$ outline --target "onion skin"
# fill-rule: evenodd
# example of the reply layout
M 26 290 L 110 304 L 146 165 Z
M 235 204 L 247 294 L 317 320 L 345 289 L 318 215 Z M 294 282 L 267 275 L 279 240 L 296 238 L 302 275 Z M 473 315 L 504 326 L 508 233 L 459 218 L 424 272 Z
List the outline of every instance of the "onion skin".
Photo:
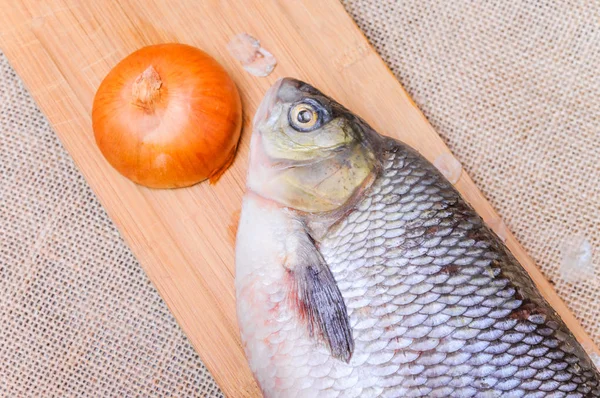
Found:
M 145 47 L 132 53 L 115 66 L 102 81 L 94 99 L 92 111 L 92 123 L 96 142 L 103 155 L 113 167 L 126 177 L 139 184 L 154 188 L 173 188 L 190 186 L 206 179 L 216 181 L 232 162 L 240 136 L 242 120 L 242 108 L 239 93 L 232 79 L 217 61 L 201 50 L 184 44 L 171 43 Z

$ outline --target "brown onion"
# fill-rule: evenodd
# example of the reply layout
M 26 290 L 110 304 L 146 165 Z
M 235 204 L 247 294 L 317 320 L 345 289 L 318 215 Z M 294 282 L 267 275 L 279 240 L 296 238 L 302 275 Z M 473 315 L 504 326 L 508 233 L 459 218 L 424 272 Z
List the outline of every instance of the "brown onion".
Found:
M 92 114 L 93 129 L 97 145 L 109 163 L 123 175 L 141 185 L 156 188 L 171 188 L 189 186 L 206 179 L 216 181 L 232 162 L 240 135 L 242 116 L 240 96 L 232 79 L 217 61 L 199 49 L 184 44 L 162 44 L 145 47 L 132 53 L 113 68 L 101 83 L 94 99 Z

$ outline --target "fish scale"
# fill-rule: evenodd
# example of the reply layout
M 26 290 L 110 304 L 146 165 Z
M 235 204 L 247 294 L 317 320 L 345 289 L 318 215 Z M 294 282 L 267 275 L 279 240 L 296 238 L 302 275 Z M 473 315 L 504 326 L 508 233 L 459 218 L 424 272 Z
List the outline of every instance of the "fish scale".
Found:
M 242 343 L 251 368 L 266 398 L 370 397 L 517 397 L 600 397 L 600 374 L 577 340 L 535 287 L 534 283 L 510 252 L 437 169 L 408 146 L 375 133 L 365 122 L 308 84 L 292 79 L 279 80 L 264 97 L 255 118 L 248 178 L 236 243 L 236 303 Z M 302 119 L 293 119 L 303 111 Z
M 600 396 L 597 373 L 580 348 L 571 345 L 564 340 L 573 337 L 557 315 L 536 291 L 531 280 L 512 256 L 450 185 L 431 165 L 411 150 L 391 140 L 385 153 L 383 177 L 376 181 L 367 193 L 365 199 L 347 219 L 341 221 L 318 245 L 345 299 L 350 303 L 356 300 L 361 303 L 359 312 L 350 304 L 347 311 L 352 323 L 370 326 L 352 329 L 356 343 L 355 352 L 367 352 L 377 355 L 388 354 L 389 360 L 373 364 L 368 360 L 361 366 L 376 374 L 391 364 L 420 371 L 411 374 L 411 378 L 397 378 L 394 373 L 380 375 L 376 383 L 393 384 L 399 395 L 389 392 L 388 396 L 447 396 L 466 397 L 478 394 L 510 392 L 513 397 L 537 396 L 536 391 L 554 391 L 557 397 Z M 384 223 L 382 254 L 368 259 L 361 267 L 385 266 L 386 282 L 366 288 L 363 274 L 348 271 L 356 268 L 351 259 L 364 257 L 364 246 L 369 244 L 369 238 L 353 239 L 368 228 L 370 222 L 383 218 L 394 224 Z M 525 299 L 535 304 L 535 308 L 546 313 L 515 318 Z M 378 333 L 381 313 L 402 315 L 394 324 L 386 326 L 386 334 Z M 406 195 L 416 198 L 422 192 L 418 202 L 427 204 L 418 212 L 414 212 L 415 206 L 399 206 L 398 202 Z M 446 372 L 443 385 L 431 370 L 433 365 L 454 368 L 455 372 Z M 485 364 L 488 378 L 480 380 L 476 390 L 469 387 L 481 373 L 480 367 Z M 426 299 L 432 290 L 437 292 L 433 306 L 419 303 L 420 299 Z M 449 316 L 442 322 L 427 322 L 441 314 Z M 400 257 L 408 262 L 390 262 L 384 260 Z M 398 339 L 407 339 L 400 349 L 394 343 Z M 385 204 L 381 211 L 371 210 L 379 203 Z M 380 300 L 385 293 L 393 296 L 393 300 Z M 438 264 L 435 268 L 425 267 L 431 262 Z M 363 295 L 355 296 L 355 290 L 365 291 Z M 447 246 L 447 251 L 440 250 L 440 246 Z M 428 211 L 437 206 L 440 210 Z

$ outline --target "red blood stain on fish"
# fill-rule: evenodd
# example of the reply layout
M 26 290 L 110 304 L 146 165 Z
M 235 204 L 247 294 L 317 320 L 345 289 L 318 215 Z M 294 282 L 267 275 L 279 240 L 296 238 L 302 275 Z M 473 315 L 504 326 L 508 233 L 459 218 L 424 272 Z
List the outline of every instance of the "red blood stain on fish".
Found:
M 459 266 L 454 264 L 452 264 L 442 268 L 440 272 L 449 274 L 453 274 L 459 271 Z
M 546 311 L 542 308 L 537 307 L 534 303 L 529 303 L 521 306 L 509 314 L 509 318 L 520 320 L 524 320 L 528 319 L 532 315 L 541 314 L 546 315 Z
M 305 304 L 303 303 L 298 294 L 297 284 L 294 278 L 293 270 L 286 268 L 285 280 L 285 284 L 288 288 L 287 303 L 292 310 L 297 314 L 298 318 L 301 322 L 306 322 L 307 318 L 307 309 Z
M 432 226 L 428 228 L 427 228 L 425 232 L 426 235 L 431 236 L 435 235 L 438 232 L 439 228 L 438 226 Z

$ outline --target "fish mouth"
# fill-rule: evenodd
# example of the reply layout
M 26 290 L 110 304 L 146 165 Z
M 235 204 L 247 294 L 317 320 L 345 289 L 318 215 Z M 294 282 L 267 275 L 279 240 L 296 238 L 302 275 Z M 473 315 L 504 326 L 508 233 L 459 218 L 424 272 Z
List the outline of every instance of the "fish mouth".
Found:
M 278 95 L 280 88 L 286 79 L 280 78 L 269 88 L 262 100 L 255 114 L 253 122 L 254 129 L 264 121 L 268 119 L 271 110 L 278 100 Z
M 302 87 L 310 87 L 308 84 L 293 78 L 288 77 L 278 79 L 266 92 L 256 112 L 253 121 L 254 130 L 268 120 L 271 115 L 272 110 L 281 102 L 292 102 L 301 98 L 302 96 Z

